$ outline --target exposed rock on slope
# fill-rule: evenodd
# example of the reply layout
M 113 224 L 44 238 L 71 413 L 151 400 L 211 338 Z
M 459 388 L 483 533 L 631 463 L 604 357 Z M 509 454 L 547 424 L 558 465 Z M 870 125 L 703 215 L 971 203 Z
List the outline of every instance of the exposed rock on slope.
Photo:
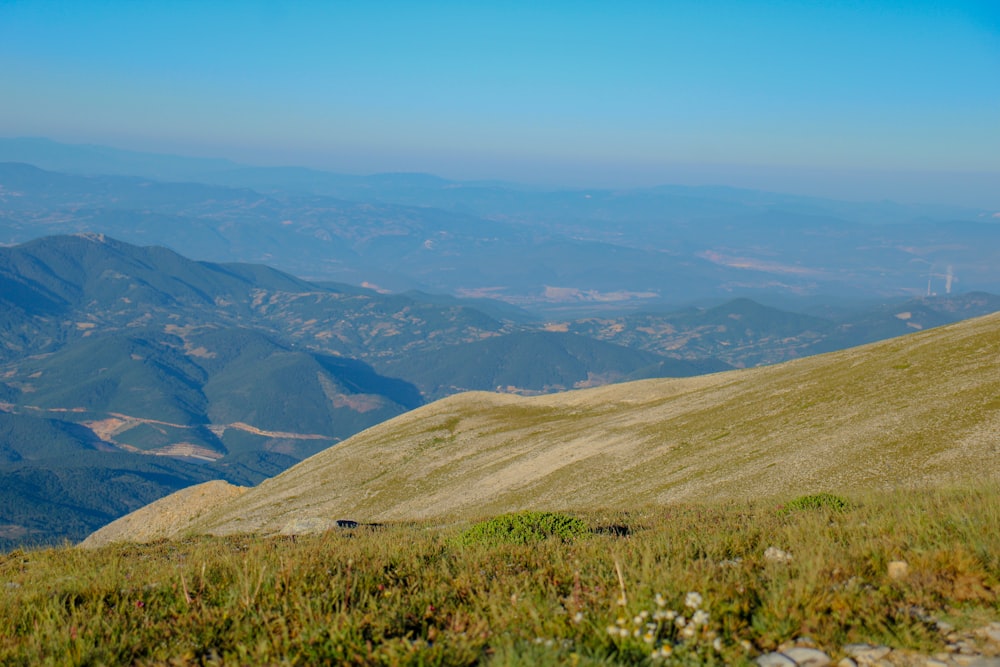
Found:
M 758 497 L 832 490 L 957 485 L 1000 479 L 1000 469 L 992 464 L 1000 448 L 1000 314 L 993 315 L 862 347 L 773 366 L 678 380 L 650 380 L 533 398 L 481 393 L 455 395 L 371 428 L 199 516 L 179 517 L 170 534 L 245 532 L 276 533 L 292 519 L 349 517 L 365 521 L 476 516 L 522 508 L 570 509 L 588 507 L 620 508 L 682 500 Z

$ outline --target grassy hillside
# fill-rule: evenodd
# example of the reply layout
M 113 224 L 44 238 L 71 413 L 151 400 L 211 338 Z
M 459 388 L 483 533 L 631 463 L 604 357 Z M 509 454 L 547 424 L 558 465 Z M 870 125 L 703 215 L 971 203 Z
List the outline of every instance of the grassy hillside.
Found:
M 32 463 L 15 461 L 21 441 L 0 432 L 0 457 L 12 465 L 0 467 L 0 486 L 9 502 L 0 517 L 10 536 L 30 536 L 30 543 L 77 539 L 109 520 L 186 485 L 214 478 L 252 484 L 353 434 L 424 403 L 419 391 L 411 383 L 380 374 L 354 354 L 380 359 L 472 341 L 507 331 L 508 325 L 452 299 L 446 303 L 420 302 L 418 296 L 382 295 L 368 289 L 308 283 L 262 265 L 197 263 L 162 247 L 135 247 L 100 234 L 43 238 L 15 247 L 0 247 L 0 414 L 20 418 L 20 431 L 36 429 Z M 161 482 L 150 484 L 143 474 L 169 469 L 175 457 L 198 463 L 194 471 L 171 468 Z M 57 455 L 68 442 L 71 448 L 94 448 L 86 463 Z M 155 461 L 131 455 L 138 452 L 169 457 Z M 53 419 L 68 422 L 53 438 Z M 596 356 L 589 363 L 607 366 L 613 362 Z M 54 182 L 47 186 L 56 197 L 63 184 Z M 106 505 L 107 493 L 126 500 Z M 110 474 L 118 486 L 107 487 Z
M 15 415 L 75 423 L 76 445 L 98 442 L 98 449 L 182 457 L 195 462 L 217 461 L 204 468 L 213 476 L 241 483 L 255 482 L 362 430 L 415 407 L 424 400 L 467 389 L 497 389 L 531 394 L 635 378 L 688 375 L 725 368 L 724 364 L 700 355 L 712 351 L 743 361 L 803 351 L 814 338 L 815 320 L 738 300 L 707 311 L 593 322 L 595 335 L 692 359 L 669 358 L 558 330 L 561 325 L 502 321 L 453 298 L 381 294 L 364 288 L 308 283 L 264 266 L 194 262 L 164 248 L 140 248 L 97 234 L 46 238 L 0 251 L 0 410 Z M 907 306 L 908 318 L 895 311 L 879 313 L 863 331 L 914 330 L 951 306 L 944 319 L 991 307 L 988 296 Z M 38 505 L 34 525 L 49 521 L 51 539 L 80 534 L 79 526 L 68 533 L 61 522 L 79 509 L 71 492 L 53 498 L 67 505 L 66 513 Z M 77 473 L 71 486 L 100 494 L 100 465 Z M 48 441 L 57 450 L 58 439 L 39 439 L 39 454 L 57 475 L 63 460 L 45 453 Z M 24 518 L 34 496 L 25 495 L 18 516 Z M 29 422 L 47 434 L 41 420 Z
M 976 491 L 904 491 L 861 493 L 851 490 L 835 498 L 798 498 L 788 495 L 766 502 L 685 503 L 578 514 L 563 521 L 583 524 L 583 533 L 522 544 L 470 537 L 490 533 L 461 525 L 400 524 L 331 531 L 319 536 L 261 538 L 249 535 L 113 546 L 87 551 L 69 548 L 0 554 L 0 664 L 48 664 L 225 665 L 266 664 L 550 666 L 555 665 L 747 665 L 765 651 L 822 651 L 832 665 L 853 654 L 860 665 L 993 665 L 988 656 L 1000 654 L 1000 642 L 989 638 L 998 632 L 1000 577 L 1000 486 L 981 484 Z M 204 507 L 205 498 L 191 497 L 186 500 Z
M 313 457 L 190 524 L 176 523 L 178 532 L 278 532 L 292 520 L 316 517 L 377 520 L 472 516 L 525 508 L 611 508 L 699 499 L 752 498 L 845 489 L 923 488 L 999 480 L 1000 472 L 993 465 L 1000 426 L 1000 315 L 993 315 L 854 349 L 772 366 L 688 379 L 643 381 L 530 399 L 477 392 L 447 398 L 375 427 Z

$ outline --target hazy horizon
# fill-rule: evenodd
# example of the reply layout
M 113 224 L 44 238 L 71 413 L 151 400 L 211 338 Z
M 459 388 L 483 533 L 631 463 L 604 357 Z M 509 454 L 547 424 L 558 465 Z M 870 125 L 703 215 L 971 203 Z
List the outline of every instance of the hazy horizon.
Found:
M 771 2 L 631 2 L 612 7 L 589 3 L 474 5 L 454 2 L 272 5 L 268 3 L 81 3 L 32 1 L 0 4 L 0 84 L 13 102 L 0 105 L 0 136 L 28 136 L 147 152 L 224 158 L 251 165 L 299 165 L 344 173 L 425 172 L 456 180 L 497 180 L 550 186 L 639 187 L 663 184 L 732 186 L 842 199 L 948 204 L 1000 210 L 1000 9 L 978 0 L 958 2 Z

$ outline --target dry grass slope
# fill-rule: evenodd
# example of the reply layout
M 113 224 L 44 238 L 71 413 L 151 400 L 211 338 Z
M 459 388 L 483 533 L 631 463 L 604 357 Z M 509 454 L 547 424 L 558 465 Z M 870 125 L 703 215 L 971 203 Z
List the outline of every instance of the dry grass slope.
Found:
M 123 535 L 136 541 L 147 542 L 170 538 L 176 534 L 176 526 L 186 524 L 217 504 L 241 495 L 247 488 L 230 484 L 222 480 L 213 480 L 180 490 L 118 519 L 102 529 L 92 534 L 81 543 L 81 547 L 92 548 L 102 546 L 109 541 L 108 537 Z
M 278 532 L 291 520 L 318 517 L 379 521 L 409 519 L 459 520 L 517 509 L 621 509 L 668 502 L 753 498 L 806 493 L 970 485 L 1000 478 L 1000 471 L 992 463 L 1000 449 L 1000 313 L 867 346 L 773 366 L 678 380 L 651 380 L 532 398 L 474 392 L 450 397 L 378 425 L 197 516 L 176 516 L 156 534 Z M 108 530 L 96 540 L 148 539 L 146 533 Z

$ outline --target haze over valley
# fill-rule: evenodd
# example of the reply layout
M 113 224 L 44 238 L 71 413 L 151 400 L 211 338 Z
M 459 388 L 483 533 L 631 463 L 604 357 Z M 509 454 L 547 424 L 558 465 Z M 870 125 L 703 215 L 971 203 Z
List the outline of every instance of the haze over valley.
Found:
M 561 188 L 455 181 L 424 174 L 349 176 L 312 169 L 246 167 L 230 162 L 25 139 L 0 139 L 0 418 L 4 431 L 1 539 L 8 545 L 82 538 L 97 528 L 168 493 L 212 479 L 251 486 L 374 425 L 435 400 L 472 390 L 531 396 L 651 378 L 695 376 L 791 360 L 911 333 L 1000 310 L 1000 275 L 995 271 L 1000 225 L 990 210 L 962 206 L 850 202 L 721 187 Z
M 982 291 L 898 300 L 878 306 L 857 306 L 850 316 L 831 318 L 776 309 L 742 297 L 711 307 L 544 320 L 507 304 L 412 292 L 391 295 L 347 284 L 311 283 L 262 265 L 196 262 L 161 247 L 136 247 L 97 233 L 46 237 L 0 250 L 0 343 L 0 422 L 4 427 L 3 492 L 6 543 L 81 538 L 104 523 L 176 489 L 213 478 L 251 485 L 363 430 L 433 400 L 470 390 L 536 395 L 646 378 L 691 376 L 782 361 L 866 343 L 1000 310 L 1000 297 Z
M 310 280 L 331 280 L 396 292 L 413 289 L 470 298 L 489 298 L 523 308 L 539 316 L 702 305 L 742 295 L 782 304 L 813 303 L 816 297 L 870 300 L 975 291 L 1000 291 L 993 265 L 1000 240 L 1000 224 L 993 211 L 973 208 L 842 202 L 735 189 L 670 187 L 618 190 L 584 189 L 537 190 L 511 185 L 455 182 L 417 174 L 347 177 L 325 172 L 243 168 L 204 173 L 204 161 L 192 160 L 181 177 L 223 181 L 228 185 L 152 180 L 136 172 L 141 167 L 154 174 L 166 156 L 125 154 L 124 168 L 131 176 L 86 176 L 43 170 L 20 162 L 0 164 L 0 241 L 13 245 L 47 234 L 100 232 L 131 243 L 163 245 L 198 260 L 264 263 Z M 95 150 L 36 141 L 0 141 L 0 161 L 16 156 L 53 164 L 70 164 Z
M 0 664 L 133 665 L 741 665 L 745 667 L 997 667 L 1000 663 L 1000 63 L 1000 13 L 994 0 L 562 2 L 209 2 L 24 0 L 0 3 Z

